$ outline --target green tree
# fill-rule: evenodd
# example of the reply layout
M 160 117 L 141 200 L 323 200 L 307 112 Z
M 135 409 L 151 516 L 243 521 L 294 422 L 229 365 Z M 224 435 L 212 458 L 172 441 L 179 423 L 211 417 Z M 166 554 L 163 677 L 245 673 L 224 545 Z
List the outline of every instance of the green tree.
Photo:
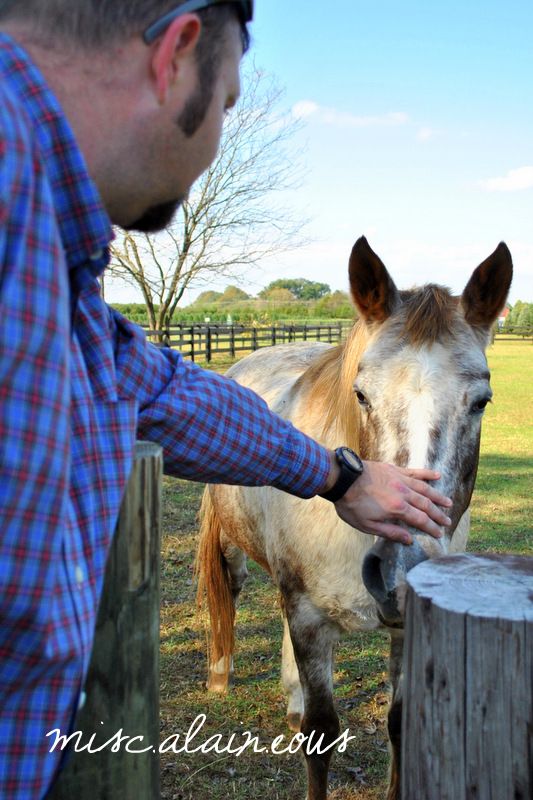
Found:
M 212 290 L 208 290 L 201 293 L 191 305 L 192 306 L 198 306 L 215 303 L 222 298 L 222 293 Z
M 504 330 L 510 332 L 516 327 L 516 323 L 523 306 L 526 305 L 521 301 L 519 299 L 511 309 L 505 321 L 504 326 Z
M 518 315 L 516 322 L 516 328 L 520 329 L 530 329 L 533 325 L 533 304 L 524 303 Z
M 224 291 L 220 297 L 218 302 L 225 303 L 235 303 L 245 301 L 250 299 L 250 295 L 249 295 L 243 290 L 236 286 L 230 285 Z
M 260 292 L 259 296 L 266 299 L 271 291 L 277 289 L 286 289 L 290 291 L 297 300 L 318 300 L 325 296 L 331 292 L 329 285 L 300 278 L 296 279 L 279 279 L 272 282 Z
M 265 290 L 260 293 L 261 299 L 270 302 L 281 303 L 294 302 L 296 299 L 295 295 L 287 288 L 277 286 L 271 288 L 267 291 Z
M 315 312 L 318 316 L 322 316 L 327 318 L 346 319 L 350 319 L 356 317 L 356 311 L 348 293 L 341 291 L 336 291 L 318 301 L 315 307 Z

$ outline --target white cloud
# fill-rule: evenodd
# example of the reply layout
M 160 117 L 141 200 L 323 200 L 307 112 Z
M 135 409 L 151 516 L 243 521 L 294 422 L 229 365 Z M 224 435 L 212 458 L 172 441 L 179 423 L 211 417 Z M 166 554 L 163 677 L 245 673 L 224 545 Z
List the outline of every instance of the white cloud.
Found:
M 418 141 L 423 142 L 429 141 L 430 139 L 434 138 L 437 133 L 438 132 L 429 127 L 423 127 L 419 129 L 416 137 Z
M 510 170 L 505 176 L 501 177 L 492 178 L 481 182 L 481 186 L 487 191 L 508 192 L 518 191 L 533 188 L 533 166 L 525 166 Z
M 296 103 L 292 108 L 292 112 L 295 117 L 300 118 L 304 118 L 309 116 L 315 113 L 319 110 L 319 106 L 315 102 L 306 100 L 303 100 Z
M 391 112 L 380 115 L 357 115 L 321 105 L 309 100 L 303 100 L 296 103 L 292 109 L 293 115 L 298 118 L 305 118 L 313 116 L 320 123 L 341 128 L 393 127 L 406 124 L 410 119 L 405 112 Z

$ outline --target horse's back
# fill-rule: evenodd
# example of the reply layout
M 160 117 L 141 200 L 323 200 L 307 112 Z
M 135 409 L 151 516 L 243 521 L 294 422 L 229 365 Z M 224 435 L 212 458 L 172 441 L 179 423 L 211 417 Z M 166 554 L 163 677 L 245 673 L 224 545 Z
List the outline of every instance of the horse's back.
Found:
M 279 401 L 282 395 L 292 388 L 300 376 L 308 370 L 332 345 L 321 342 L 300 342 L 292 344 L 278 345 L 259 349 L 235 364 L 227 371 L 226 375 L 239 383 L 252 389 L 258 394 L 275 410 L 283 415 L 284 409 L 280 407 Z

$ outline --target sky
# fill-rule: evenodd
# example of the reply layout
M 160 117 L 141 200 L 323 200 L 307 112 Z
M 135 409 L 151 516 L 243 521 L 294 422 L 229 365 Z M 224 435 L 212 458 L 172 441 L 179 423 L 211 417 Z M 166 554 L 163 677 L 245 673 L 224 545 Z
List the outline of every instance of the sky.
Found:
M 332 289 L 348 289 L 347 264 L 352 245 L 363 234 L 387 266 L 399 289 L 430 282 L 443 283 L 460 294 L 474 268 L 504 240 L 511 250 L 516 271 L 509 300 L 533 300 L 533 0 L 449 0 L 445 2 L 400 0 L 257 0 L 250 57 L 285 88 L 286 110 L 303 121 L 296 144 L 306 165 L 303 185 L 288 197 L 295 212 L 311 220 L 305 231 L 307 243 L 294 251 L 280 254 L 245 274 L 244 288 L 252 294 L 279 277 L 301 277 L 328 283 Z M 225 280 L 209 287 L 221 290 L 231 281 Z M 184 301 L 189 303 L 198 292 L 189 292 Z

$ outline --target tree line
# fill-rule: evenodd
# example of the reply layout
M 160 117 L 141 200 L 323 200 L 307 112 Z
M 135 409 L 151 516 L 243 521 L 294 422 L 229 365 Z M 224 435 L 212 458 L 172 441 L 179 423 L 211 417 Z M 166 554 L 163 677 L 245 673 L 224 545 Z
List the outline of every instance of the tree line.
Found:
M 524 302 L 519 299 L 511 308 L 509 313 L 507 316 L 503 325 L 503 331 L 511 333 L 518 330 L 529 330 L 533 329 L 533 303 Z
M 253 297 L 237 286 L 230 285 L 222 292 L 210 290 L 202 292 L 194 302 L 187 306 L 176 309 L 169 324 L 210 322 L 215 323 L 268 324 L 280 321 L 352 320 L 356 314 L 348 293 L 340 291 L 332 291 L 328 285 L 301 279 L 281 279 L 273 282 L 259 292 L 258 297 Z M 151 323 L 144 304 L 114 304 L 115 308 L 134 322 L 146 325 Z

